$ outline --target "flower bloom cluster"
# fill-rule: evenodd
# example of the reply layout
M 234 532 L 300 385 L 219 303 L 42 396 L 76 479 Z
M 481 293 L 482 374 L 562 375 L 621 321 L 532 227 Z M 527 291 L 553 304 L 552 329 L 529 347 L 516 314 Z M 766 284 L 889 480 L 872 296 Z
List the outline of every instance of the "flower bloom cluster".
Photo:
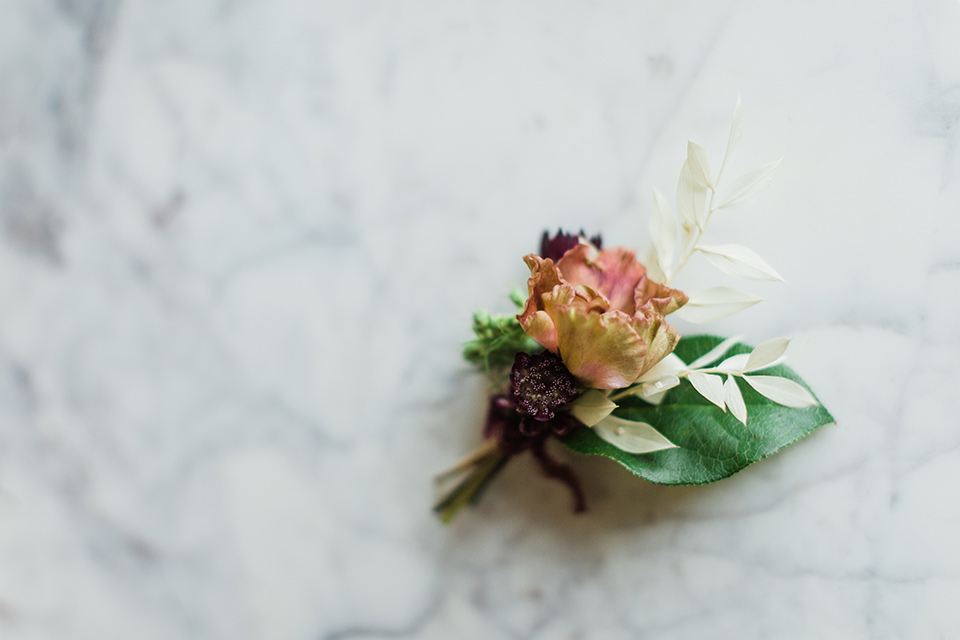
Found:
M 553 421 L 583 391 L 590 389 L 608 390 L 629 387 L 673 351 L 680 337 L 676 329 L 666 322 L 665 316 L 680 308 L 687 300 L 686 294 L 649 279 L 645 268 L 637 259 L 634 251 L 622 248 L 601 249 L 599 235 L 587 241 L 582 232 L 579 236 L 560 232 L 551 239 L 545 232 L 541 245 L 541 255 L 529 254 L 524 259 L 531 272 L 524 309 L 517 317 L 524 332 L 546 350 L 542 355 L 517 352 L 510 378 L 510 399 L 523 419 L 517 422 L 528 435 L 543 432 L 542 427 L 532 428 L 531 423 Z
M 493 395 L 488 410 L 486 436 L 496 449 L 468 462 L 495 474 L 497 465 L 484 466 L 487 459 L 506 459 L 523 451 L 531 451 L 547 475 L 568 484 L 575 497 L 577 511 L 585 508 L 583 494 L 573 470 L 550 457 L 544 446 L 550 436 L 562 437 L 583 426 L 595 427 L 602 438 L 619 441 L 624 437 L 601 424 L 615 406 L 601 391 L 630 387 L 674 350 L 680 336 L 665 320 L 666 315 L 680 308 L 687 300 L 687 295 L 650 279 L 633 251 L 622 248 L 601 249 L 601 238 L 560 232 L 551 238 L 546 232 L 541 243 L 541 255 L 529 254 L 524 259 L 531 272 L 523 311 L 515 318 L 523 332 L 533 340 L 531 349 L 517 349 L 509 376 L 509 393 Z M 673 446 L 658 434 L 644 442 L 644 451 Z M 601 394 L 600 407 L 590 394 Z M 440 503 L 448 510 L 456 506 Z M 630 449 L 630 443 L 620 445 Z
M 526 291 L 510 295 L 521 311 L 515 316 L 474 313 L 474 339 L 464 346 L 464 359 L 485 369 L 494 387 L 487 414 L 485 443 L 437 479 L 441 482 L 461 479 L 434 507 L 442 519 L 448 520 L 464 505 L 474 501 L 509 458 L 529 450 L 547 475 L 566 483 L 575 495 L 577 511 L 584 508 L 583 493 L 571 468 L 551 458 L 544 444 L 554 436 L 581 452 L 585 442 L 605 441 L 598 450 L 647 478 L 645 466 L 631 466 L 634 459 L 672 468 L 671 483 L 700 483 L 719 472 L 702 464 L 702 437 L 689 438 L 690 428 L 704 429 L 703 437 L 719 429 L 718 442 L 749 445 L 751 451 L 760 438 L 719 416 L 709 416 L 685 395 L 679 395 L 688 411 L 682 429 L 677 428 L 676 408 L 666 396 L 685 379 L 689 385 L 676 394 L 695 392 L 747 428 L 748 413 L 761 419 L 769 414 L 769 402 L 789 408 L 821 410 L 818 420 L 831 418 L 807 388 L 789 375 L 771 375 L 790 341 L 780 338 L 764 342 L 746 354 L 737 337 L 724 340 L 691 357 L 691 347 L 713 340 L 712 336 L 692 337 L 681 350 L 688 363 L 673 353 L 681 336 L 665 319 L 672 313 L 691 323 L 710 322 L 742 311 L 763 299 L 728 287 L 713 287 L 688 294 L 668 286 L 693 256 L 699 254 L 725 274 L 748 280 L 782 281 L 782 277 L 753 250 L 737 244 L 704 245 L 706 226 L 717 212 L 749 204 L 765 186 L 778 161 L 743 174 L 721 189 L 721 180 L 740 138 L 741 116 L 739 101 L 719 171 L 713 172 L 705 150 L 690 140 L 678 180 L 674 207 L 656 189 L 649 223 L 651 244 L 642 264 L 634 251 L 623 247 L 603 248 L 601 236 L 573 233 L 542 234 L 539 253 L 523 257 L 530 272 Z M 796 439 L 794 431 L 782 432 L 782 443 L 770 438 L 771 429 L 765 426 L 764 439 L 770 450 L 755 450 L 757 460 Z M 679 451 L 652 458 L 635 458 L 676 447 Z M 617 402 L 633 398 L 620 412 Z M 764 411 L 747 408 L 760 403 Z M 659 428 L 678 441 L 673 443 Z
M 680 308 L 687 300 L 686 294 L 648 279 L 645 267 L 636 260 L 634 251 L 622 248 L 599 250 L 588 243 L 581 243 L 568 250 L 557 262 L 532 254 L 523 258 L 532 272 L 528 283 L 529 295 L 519 321 L 525 332 L 550 352 L 559 355 L 567 369 L 587 388 L 616 389 L 629 386 L 672 351 L 679 340 L 679 333 L 665 321 L 664 316 Z

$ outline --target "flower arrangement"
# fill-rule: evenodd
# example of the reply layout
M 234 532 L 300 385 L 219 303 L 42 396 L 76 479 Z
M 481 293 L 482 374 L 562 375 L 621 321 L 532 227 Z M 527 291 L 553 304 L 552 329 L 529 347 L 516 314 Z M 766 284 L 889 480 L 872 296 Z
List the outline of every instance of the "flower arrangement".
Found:
M 724 339 L 709 335 L 683 336 L 666 319 L 673 314 L 691 323 L 704 323 L 732 315 L 762 301 L 759 297 L 724 286 L 688 295 L 670 286 L 683 267 L 698 253 L 726 274 L 750 280 L 783 281 L 777 272 L 752 250 L 738 245 L 709 245 L 701 242 L 714 213 L 748 204 L 762 191 L 778 161 L 743 174 L 722 189 L 720 182 L 739 141 L 742 119 L 738 100 L 723 160 L 714 176 L 705 149 L 690 141 L 678 181 L 675 210 L 656 189 L 650 224 L 651 243 L 642 263 L 631 248 L 604 248 L 601 236 L 576 233 L 543 234 L 539 253 L 523 257 L 530 272 L 526 295 L 517 290 L 511 296 L 519 311 L 516 315 L 473 314 L 474 339 L 464 345 L 464 359 L 486 372 L 492 387 L 482 445 L 436 479 L 444 492 L 433 508 L 442 520 L 450 521 L 465 505 L 477 502 L 489 483 L 513 456 L 530 451 L 546 475 L 569 486 L 576 511 L 586 510 L 586 499 L 573 468 L 556 460 L 546 448 L 552 438 L 575 452 L 612 458 L 640 477 L 659 484 L 700 484 L 721 480 L 834 420 L 794 371 L 780 363 L 790 340 L 779 338 L 752 348 L 734 338 Z

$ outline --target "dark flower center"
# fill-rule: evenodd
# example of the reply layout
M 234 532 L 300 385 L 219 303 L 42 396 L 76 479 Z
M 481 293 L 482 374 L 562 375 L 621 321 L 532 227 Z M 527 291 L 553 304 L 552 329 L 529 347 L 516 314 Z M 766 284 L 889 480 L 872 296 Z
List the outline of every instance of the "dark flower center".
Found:
M 544 231 L 541 241 L 541 248 L 540 253 L 541 257 L 553 260 L 555 264 L 567 251 L 577 246 L 582 238 L 586 239 L 586 233 L 581 229 L 579 233 L 567 233 L 559 228 L 557 234 L 550 238 L 548 231 Z M 588 240 L 598 249 L 602 248 L 602 237 L 598 234 Z
M 516 355 L 510 376 L 511 390 L 511 397 L 521 412 L 538 421 L 548 421 L 556 416 L 555 409 L 575 399 L 578 394 L 578 386 L 575 379 L 566 368 L 559 357 L 546 351 L 532 356 L 521 352 Z

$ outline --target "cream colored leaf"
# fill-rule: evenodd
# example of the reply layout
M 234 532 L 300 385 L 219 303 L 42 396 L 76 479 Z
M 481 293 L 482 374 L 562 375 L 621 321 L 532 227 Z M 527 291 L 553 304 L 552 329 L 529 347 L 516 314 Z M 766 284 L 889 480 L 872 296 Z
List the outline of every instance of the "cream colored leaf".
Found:
M 723 386 L 724 398 L 726 404 L 730 411 L 742 424 L 746 425 L 747 419 L 747 409 L 741 392 L 733 376 L 728 376 Z
M 723 381 L 721 376 L 694 371 L 686 376 L 693 386 L 702 396 L 722 409 L 725 409 L 723 386 Z
M 595 389 L 592 389 L 580 394 L 572 404 L 570 409 L 570 413 L 586 426 L 591 427 L 600 422 L 612 413 L 612 412 L 618 405 L 612 401 L 602 392 Z
M 758 255 L 751 250 L 741 245 L 727 244 L 728 245 L 700 246 L 696 247 L 711 263 L 724 273 L 737 277 L 755 280 L 783 281 L 783 278 Z
M 684 320 L 695 323 L 704 323 L 720 319 L 734 314 L 761 302 L 763 298 L 726 287 L 714 287 L 690 295 L 688 302 L 675 313 Z
M 639 397 L 652 404 L 660 404 L 667 391 L 679 385 L 680 381 L 679 377 L 671 374 L 656 380 L 633 386 L 626 390 L 620 392 L 612 398 L 619 399 L 622 397 L 634 396 Z
M 712 188 L 714 184 L 708 157 L 706 152 L 700 145 L 688 140 L 687 159 L 693 180 L 702 187 L 707 187 Z
M 741 372 L 745 366 L 749 357 L 748 354 L 739 354 L 730 357 L 718 364 L 714 369 L 725 372 Z
M 727 209 L 745 205 L 755 200 L 769 183 L 772 171 L 777 167 L 782 160 L 777 160 L 750 171 L 735 180 L 720 199 L 720 204 L 715 208 L 722 209 Z
M 719 344 L 689 364 L 689 369 L 699 369 L 717 360 L 721 357 L 740 340 L 740 337 L 730 337 Z
M 636 381 L 643 383 L 657 380 L 668 375 L 677 373 L 687 368 L 687 365 L 674 353 L 670 353 L 656 364 L 644 374 Z
M 669 390 L 664 390 L 664 391 L 652 394 L 648 396 L 644 396 L 643 399 L 646 402 L 653 405 L 658 406 L 662 403 L 666 396 Z
M 678 374 L 687 368 L 681 359 L 674 354 L 669 354 L 637 380 L 645 386 L 649 383 L 656 382 L 669 378 L 676 378 Z M 649 391 L 641 397 L 650 404 L 659 405 L 666 396 L 667 391 L 673 387 L 664 387 L 662 390 L 653 392 Z M 679 378 L 677 380 L 679 384 Z
M 675 375 L 668 375 L 654 381 L 645 383 L 640 386 L 640 396 L 645 399 L 665 392 L 679 385 L 681 380 Z
M 594 427 L 595 433 L 604 440 L 624 451 L 639 454 L 673 448 L 677 447 L 653 427 L 646 423 L 627 420 L 613 416 L 609 416 Z
M 689 164 L 686 160 L 681 170 L 676 193 L 677 212 L 680 220 L 684 227 L 695 227 L 700 228 L 705 218 L 706 188 L 696 182 L 693 177 Z
M 657 406 L 661 404 L 666 397 L 670 389 L 667 389 L 660 392 L 654 393 L 643 397 L 643 400 L 648 403 Z
M 814 406 L 818 404 L 816 400 L 804 387 L 789 379 L 776 376 L 758 375 L 745 376 L 742 378 L 749 383 L 758 393 L 779 404 L 795 408 L 802 408 Z
M 728 164 L 732 159 L 738 145 L 742 130 L 742 113 L 740 96 L 738 96 L 733 118 L 731 125 L 726 148 L 719 172 L 716 179 L 718 185 Z
M 643 255 L 643 263 L 646 267 L 648 277 L 655 282 L 662 283 L 666 282 L 667 278 L 665 274 L 659 265 L 659 259 L 655 245 L 651 242 Z
M 684 222 L 680 228 L 680 242 L 679 244 L 681 253 L 685 255 L 692 250 L 692 246 L 697 237 L 698 227 L 693 223 Z
M 676 220 L 669 204 L 659 190 L 654 189 L 654 204 L 650 222 L 650 235 L 655 247 L 659 264 L 662 272 L 669 273 L 674 260 L 676 241 Z
M 744 367 L 743 371 L 752 371 L 760 369 L 770 365 L 781 357 L 789 344 L 790 340 L 786 338 L 777 338 L 761 344 L 752 351 Z

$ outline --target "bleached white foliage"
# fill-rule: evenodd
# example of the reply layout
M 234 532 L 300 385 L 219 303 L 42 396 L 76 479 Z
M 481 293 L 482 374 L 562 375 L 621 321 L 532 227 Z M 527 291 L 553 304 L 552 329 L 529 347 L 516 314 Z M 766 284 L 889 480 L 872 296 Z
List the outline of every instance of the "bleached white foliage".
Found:
M 700 252 L 715 266 L 726 274 L 745 279 L 777 281 L 783 281 L 782 277 L 757 254 L 744 246 L 729 244 L 710 246 L 700 245 L 695 249 Z
M 626 452 L 639 454 L 677 447 L 652 426 L 646 423 L 628 420 L 611 415 L 593 427 L 596 434 L 605 441 Z
M 741 340 L 741 336 L 735 336 L 724 340 L 715 347 L 692 362 L 687 368 L 692 369 L 697 369 L 703 367 L 716 361 L 724 355 L 733 346 Z M 685 368 L 681 366 L 680 369 Z
M 611 414 L 618 405 L 609 398 L 604 392 L 595 389 L 591 389 L 580 394 L 571 406 L 571 414 L 586 426 L 593 427 Z
M 729 374 L 723 385 L 724 399 L 728 409 L 741 423 L 745 425 L 747 421 L 747 409 L 741 392 L 733 376 Z
M 738 96 L 730 129 L 726 148 L 721 166 L 717 176 L 717 182 L 719 182 L 723 175 L 729 161 L 733 156 L 737 146 L 738 146 L 742 130 L 742 107 L 740 97 Z
M 687 377 L 694 388 L 704 397 L 722 409 L 725 409 L 725 405 L 722 379 L 719 375 L 705 373 L 701 371 L 689 371 Z
M 777 160 L 750 171 L 736 179 L 721 197 L 716 209 L 727 209 L 745 205 L 753 202 L 768 185 L 772 171 L 778 166 L 781 160 Z
M 723 411 L 728 411 L 745 426 L 748 419 L 748 409 L 736 378 L 741 378 L 757 392 L 776 403 L 793 408 L 817 407 L 817 401 L 803 386 L 785 377 L 753 373 L 779 363 L 789 344 L 788 338 L 778 338 L 764 342 L 748 353 L 724 357 L 739 341 L 740 337 L 732 337 L 725 340 L 687 365 L 673 352 L 654 366 L 633 385 L 624 389 L 603 391 L 592 389 L 581 394 L 571 407 L 571 413 L 603 439 L 622 450 L 634 453 L 647 453 L 676 446 L 649 424 L 630 420 L 611 415 L 617 407 L 617 401 L 624 397 L 637 396 L 652 404 L 660 404 L 667 391 L 679 385 L 682 378 L 686 378 L 697 392 Z
M 695 323 L 706 323 L 732 315 L 761 302 L 763 298 L 727 287 L 713 287 L 708 289 L 690 294 L 688 302 L 675 313 L 685 320 Z
M 741 378 L 757 392 L 776 403 L 791 407 L 816 406 L 817 402 L 804 387 L 786 378 L 752 373 L 778 363 L 790 341 L 782 338 L 762 343 L 750 353 L 724 357 L 740 338 L 735 337 L 724 341 L 687 365 L 675 354 L 668 355 L 630 387 L 616 391 L 588 391 L 574 403 L 573 413 L 605 440 L 622 450 L 643 453 L 675 446 L 649 424 L 627 420 L 612 415 L 618 399 L 635 395 L 652 404 L 660 404 L 668 390 L 678 385 L 686 377 L 696 391 L 723 411 L 729 411 L 740 423 L 747 424 L 748 410 L 736 378 Z M 742 109 L 738 98 L 720 170 L 714 175 L 706 149 L 688 140 L 687 154 L 679 174 L 674 208 L 656 188 L 649 228 L 651 243 L 646 255 L 649 278 L 669 284 L 695 253 L 699 253 L 725 274 L 748 280 L 783 281 L 779 273 L 754 251 L 738 244 L 708 245 L 700 242 L 715 211 L 732 209 L 752 202 L 767 185 L 779 160 L 747 172 L 722 187 L 721 182 L 739 143 L 742 129 Z M 701 323 L 721 319 L 757 304 L 763 298 L 728 287 L 712 287 L 689 295 L 688 302 L 675 313 L 687 321 Z
M 805 388 L 792 380 L 778 376 L 753 374 L 779 362 L 790 341 L 785 338 L 778 338 L 763 343 L 756 347 L 748 354 L 739 354 L 725 358 L 717 364 L 741 338 L 735 337 L 725 340 L 689 364 L 685 364 L 676 354 L 670 354 L 640 379 L 635 385 L 617 392 L 610 400 L 634 395 L 658 405 L 665 390 L 677 386 L 682 378 L 686 378 L 697 392 L 722 410 L 728 410 L 743 424 L 747 423 L 747 407 L 735 378 L 741 378 L 760 394 L 776 403 L 793 408 L 816 407 L 817 401 Z
M 769 182 L 771 174 L 780 161 L 766 164 L 735 179 L 726 188 L 721 188 L 721 180 L 737 148 L 742 130 L 742 105 L 738 99 L 719 173 L 713 175 L 706 149 L 688 140 L 687 155 L 681 169 L 676 190 L 676 209 L 671 208 L 665 197 L 656 189 L 650 224 L 651 249 L 649 253 L 650 277 L 669 284 L 695 253 L 700 253 L 722 272 L 735 277 L 752 280 L 783 281 L 781 275 L 753 250 L 736 244 L 705 245 L 700 242 L 715 211 L 741 206 L 755 199 Z M 708 322 L 728 316 L 748 308 L 763 299 L 726 287 L 715 287 L 692 295 L 689 302 L 676 313 L 681 317 L 695 323 Z
M 805 388 L 793 381 L 782 377 L 761 375 L 748 376 L 743 375 L 744 380 L 754 388 L 760 394 L 781 405 L 797 408 L 802 408 L 818 405 L 815 399 Z
M 689 165 L 692 177 L 700 186 L 708 188 L 714 188 L 714 183 L 708 157 L 706 152 L 700 145 L 688 140 L 688 144 L 687 161 Z
M 747 360 L 744 371 L 754 371 L 769 366 L 777 361 L 784 353 L 789 344 L 790 340 L 786 338 L 778 338 L 766 342 L 759 345 L 752 351 Z

